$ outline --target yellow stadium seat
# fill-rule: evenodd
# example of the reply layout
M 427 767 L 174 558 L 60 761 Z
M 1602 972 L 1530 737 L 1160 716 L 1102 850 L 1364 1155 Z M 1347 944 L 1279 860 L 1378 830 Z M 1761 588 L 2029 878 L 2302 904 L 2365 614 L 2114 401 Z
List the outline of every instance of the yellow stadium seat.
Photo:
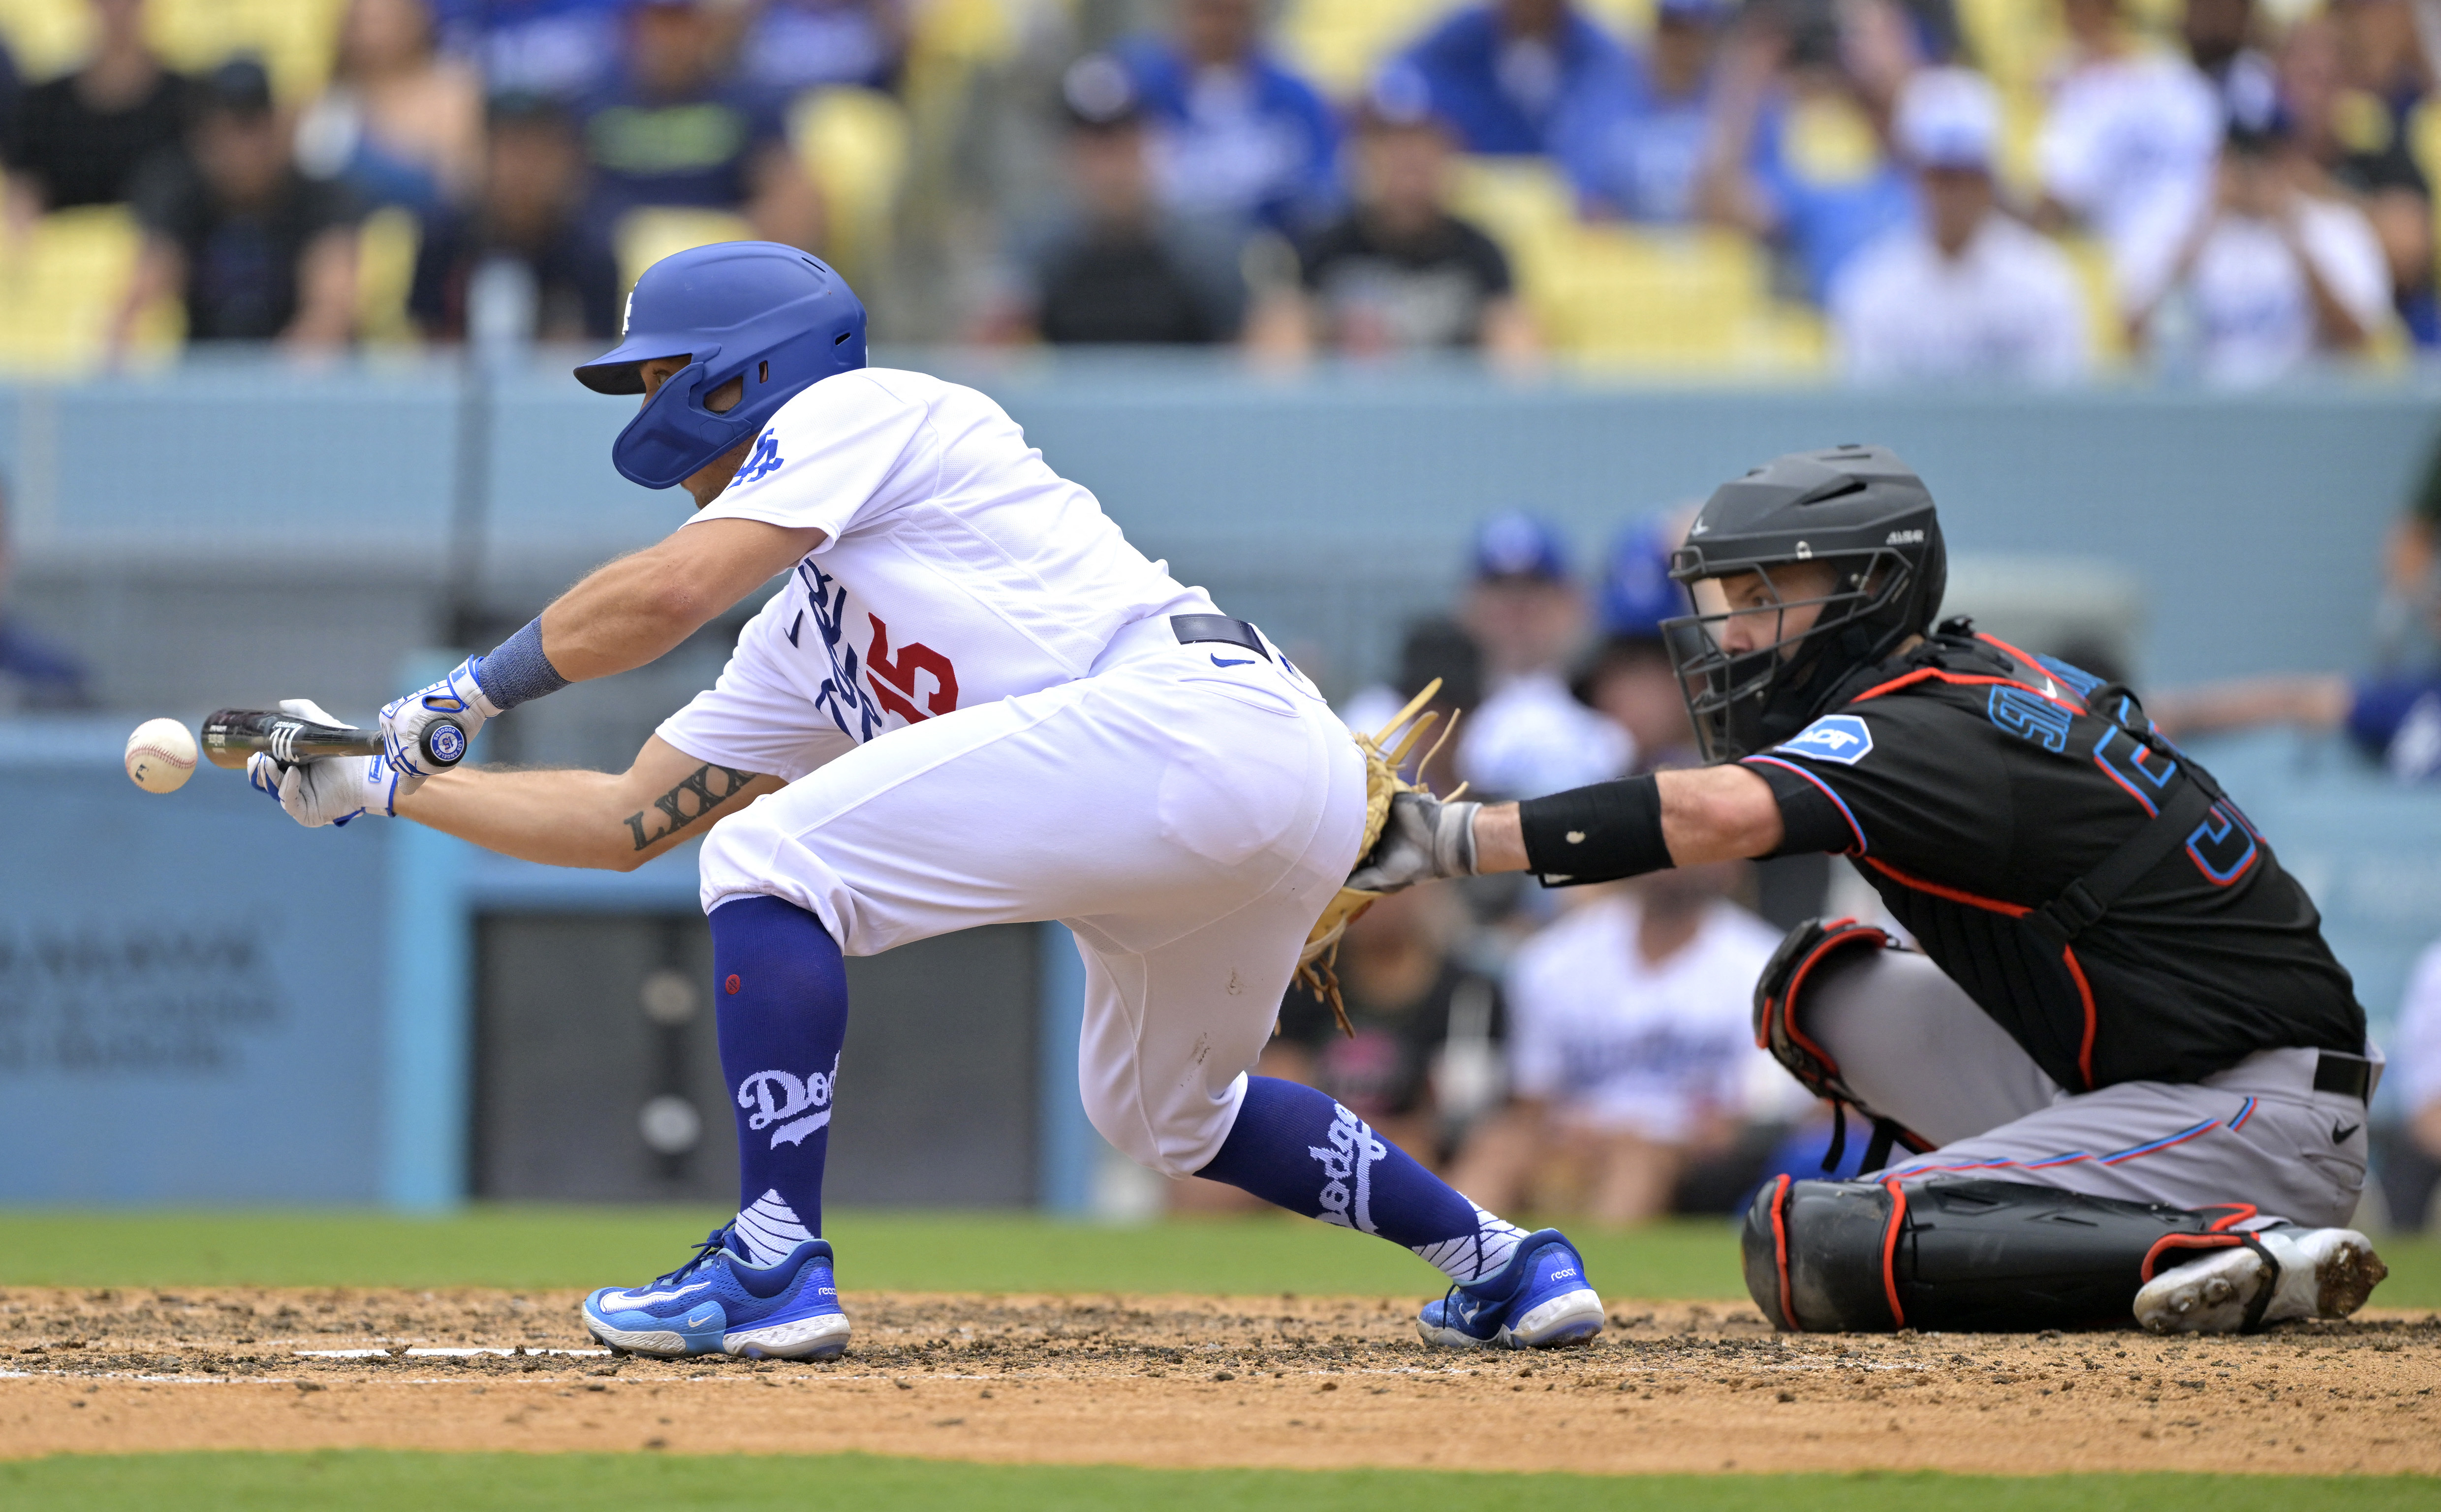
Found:
M 376 211 L 366 219 L 359 231 L 357 279 L 357 327 L 359 339 L 370 346 L 409 345 L 418 337 L 407 309 L 420 239 L 420 225 L 413 213 L 392 206 Z
M 2060 237 L 2057 242 L 2076 271 L 2088 315 L 2089 342 L 2098 367 L 2106 369 L 2124 366 L 2130 356 L 2128 333 L 2107 250 L 2101 243 L 2082 236 Z
M 140 244 L 140 233 L 121 207 L 94 207 L 58 212 L 42 218 L 23 241 L 12 245 L 0 239 L 0 371 L 72 371 L 94 367 L 103 359 L 110 323 L 124 295 Z M 133 350 L 137 356 L 158 356 L 176 347 L 183 333 L 183 315 L 172 298 L 138 320 Z
M 299 102 L 317 91 L 329 74 L 336 31 L 347 0 L 150 0 L 146 20 L 155 45 L 173 66 L 190 71 L 207 69 L 237 52 L 251 52 L 264 60 L 281 99 Z M 45 78 L 75 66 L 90 49 L 91 24 L 85 0 L 0 0 L 0 37 L 6 37 L 22 71 L 29 78 Z
M 872 278 L 887 257 L 892 243 L 899 197 L 910 169 L 912 129 L 907 111 L 892 97 L 869 89 L 840 87 L 811 92 L 800 100 L 792 119 L 792 135 L 799 157 L 821 194 L 825 216 L 824 255 L 852 282 Z
M 1379 61 L 1407 43 L 1458 5 L 1462 0 L 1296 0 L 1282 17 L 1276 35 L 1284 56 L 1326 92 L 1344 99 L 1356 95 Z
M 614 235 L 622 289 L 631 288 L 642 272 L 665 257 L 690 248 L 720 243 L 754 239 L 753 228 L 741 217 L 725 212 L 665 207 L 650 207 L 630 211 L 620 219 Z

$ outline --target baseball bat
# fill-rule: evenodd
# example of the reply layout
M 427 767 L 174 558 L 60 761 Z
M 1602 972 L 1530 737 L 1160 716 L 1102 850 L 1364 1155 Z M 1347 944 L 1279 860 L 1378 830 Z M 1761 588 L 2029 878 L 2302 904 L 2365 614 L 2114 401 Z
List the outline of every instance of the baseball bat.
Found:
M 204 756 L 218 767 L 243 770 L 250 754 L 266 751 L 284 763 L 322 757 L 375 755 L 385 750 L 381 730 L 324 725 L 276 711 L 227 709 L 211 713 L 202 727 L 201 746 Z M 465 756 L 468 743 L 462 726 L 443 717 L 427 726 L 419 743 L 424 758 L 436 768 L 453 767 Z

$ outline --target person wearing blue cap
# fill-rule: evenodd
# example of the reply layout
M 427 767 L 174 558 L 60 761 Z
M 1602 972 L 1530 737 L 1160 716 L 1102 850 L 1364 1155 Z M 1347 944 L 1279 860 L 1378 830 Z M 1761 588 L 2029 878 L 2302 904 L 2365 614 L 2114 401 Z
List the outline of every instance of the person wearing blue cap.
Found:
M 1554 132 L 1555 151 L 1588 214 L 1669 225 L 1695 219 L 1701 174 L 1711 134 L 1714 62 L 1730 9 L 1725 0 L 1657 0 L 1653 32 L 1645 48 L 1617 78 L 1617 87 L 1590 93 L 1566 113 Z
M 2075 270 L 2060 248 L 1998 207 L 1992 176 L 2000 118 L 1997 95 L 1980 75 L 1960 67 L 1915 74 L 1900 94 L 1894 127 L 1895 143 L 1914 172 L 1922 210 L 1916 221 L 1887 232 L 1848 263 L 1831 287 L 1829 303 L 1840 366 L 1848 377 L 1865 381 L 1990 380 L 2052 384 L 2082 378 L 2090 367 L 2088 314 Z
M 1294 236 L 1311 229 L 1337 207 L 1338 127 L 1329 106 L 1313 86 L 1284 64 L 1264 44 L 1260 0 L 1177 0 L 1173 31 L 1127 39 L 1112 50 L 1131 75 L 1148 121 L 1165 200 L 1181 214 L 1224 216 Z
M 1483 650 L 1487 698 L 1459 725 L 1458 773 L 1479 790 L 1503 794 L 1532 794 L 1557 790 L 1575 773 L 1600 773 L 1596 782 L 1628 771 L 1636 756 L 1625 731 L 1572 697 L 1561 673 L 1585 631 L 1585 602 L 1570 573 L 1565 544 L 1550 524 L 1522 512 L 1506 512 L 1483 521 L 1473 539 L 1473 576 L 1461 608 L 1460 621 Z

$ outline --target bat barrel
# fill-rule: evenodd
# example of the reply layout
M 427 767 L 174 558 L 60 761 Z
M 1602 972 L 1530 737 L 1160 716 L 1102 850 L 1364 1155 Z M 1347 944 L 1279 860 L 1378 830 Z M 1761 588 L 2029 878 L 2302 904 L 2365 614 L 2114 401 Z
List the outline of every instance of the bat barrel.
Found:
M 218 767 L 242 770 L 252 754 L 265 751 L 283 761 L 294 762 L 327 757 L 376 754 L 382 750 L 381 731 L 323 725 L 274 711 L 221 710 L 205 720 L 199 744 L 204 756 Z M 457 743 L 461 755 L 464 744 L 462 732 Z

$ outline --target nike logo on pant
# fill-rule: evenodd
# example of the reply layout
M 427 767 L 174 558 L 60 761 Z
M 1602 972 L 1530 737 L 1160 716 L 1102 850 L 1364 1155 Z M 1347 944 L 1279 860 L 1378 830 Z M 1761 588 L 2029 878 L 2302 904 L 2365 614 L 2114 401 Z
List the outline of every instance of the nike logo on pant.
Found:
M 2360 1123 L 2342 1125 L 2336 1121 L 2330 1133 L 2334 1143 L 2343 1143 L 2362 1126 Z

